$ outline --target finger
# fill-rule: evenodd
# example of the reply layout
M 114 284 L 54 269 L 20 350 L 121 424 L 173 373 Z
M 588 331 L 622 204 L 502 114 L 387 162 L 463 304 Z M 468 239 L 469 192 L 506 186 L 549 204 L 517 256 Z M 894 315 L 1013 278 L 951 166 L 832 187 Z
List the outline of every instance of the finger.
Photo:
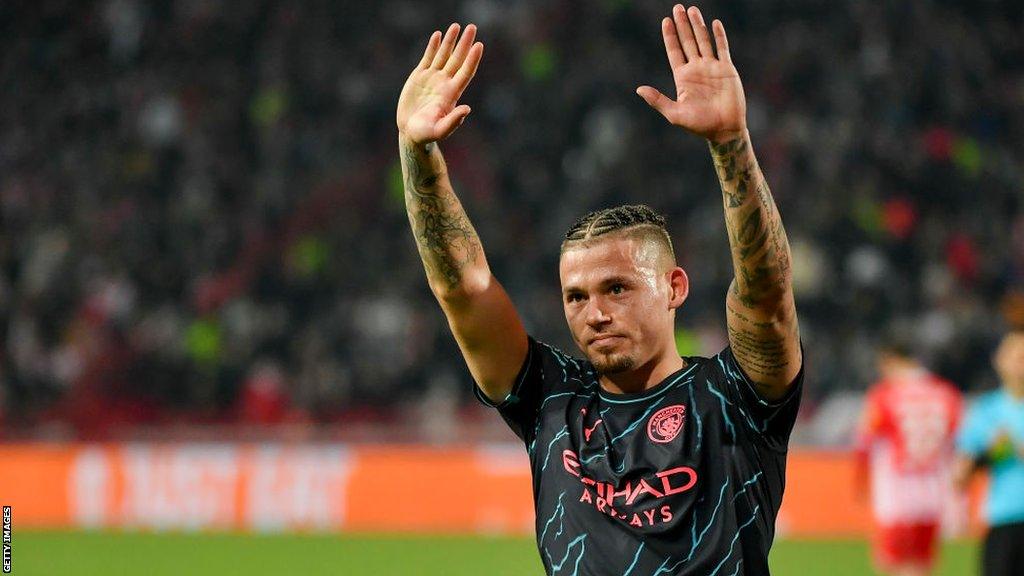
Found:
M 680 43 L 676 28 L 671 18 L 666 17 L 662 21 L 662 31 L 664 43 L 670 67 L 674 71 L 686 63 L 686 59 Z
M 451 54 L 454 44 L 460 29 L 459 23 L 454 23 L 450 25 L 432 62 L 431 67 L 437 69 L 442 69 Z
M 660 113 L 664 117 L 671 122 L 670 113 L 670 107 L 675 102 L 653 87 L 647 86 L 640 86 L 636 91 L 638 95 L 642 97 L 648 104 Z
M 691 27 L 685 9 L 682 5 L 678 4 L 673 7 L 673 17 L 679 40 L 680 39 L 683 51 L 688 62 L 701 56 Z
M 441 139 L 446 138 L 459 127 L 471 111 L 471 108 L 467 105 L 460 105 L 455 108 L 448 114 L 438 122 L 438 129 Z
M 691 6 L 688 11 L 687 14 L 696 38 L 697 44 L 702 56 L 706 58 L 714 58 L 714 54 L 709 33 L 700 10 L 695 6 Z
M 419 68 L 425 68 L 429 66 L 433 59 L 439 45 L 442 36 L 440 31 L 433 32 L 428 41 L 427 47 L 421 60 L 418 65 Z
M 460 68 L 454 77 L 456 84 L 456 98 L 460 97 L 462 93 L 468 85 L 468 84 L 475 75 L 480 61 L 482 57 L 484 46 L 481 42 L 476 42 L 470 49 L 468 55 Z
M 731 58 L 727 36 L 722 22 L 717 19 L 713 21 L 712 27 L 714 32 L 718 57 L 722 61 L 731 63 Z
M 476 26 L 470 23 L 465 29 L 455 48 L 453 53 L 444 67 L 445 72 L 452 76 L 457 71 L 462 64 L 475 38 L 476 32 Z

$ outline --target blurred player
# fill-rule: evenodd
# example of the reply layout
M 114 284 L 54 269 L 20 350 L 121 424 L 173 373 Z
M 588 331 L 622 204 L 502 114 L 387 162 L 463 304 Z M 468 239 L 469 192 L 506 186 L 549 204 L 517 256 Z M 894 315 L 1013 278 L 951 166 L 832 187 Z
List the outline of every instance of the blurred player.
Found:
M 676 261 L 663 218 L 644 206 L 622 206 L 591 213 L 577 220 L 563 240 L 559 269 L 564 310 L 573 338 L 587 359 L 577 360 L 528 336 L 508 295 L 491 274 L 479 238 L 452 189 L 437 142 L 451 134 L 471 111 L 457 101 L 475 72 L 483 50 L 470 24 L 458 42 L 459 26 L 432 35 L 422 59 L 405 84 L 398 105 L 397 120 L 408 215 L 431 288 L 444 311 L 477 386 L 478 398 L 495 407 L 528 448 L 533 476 L 538 548 L 547 573 L 627 576 L 644 574 L 767 575 L 767 560 L 783 490 L 787 444 L 800 402 L 802 356 L 791 284 L 789 247 L 778 210 L 754 155 L 746 125 L 745 98 L 721 22 L 712 22 L 714 39 L 699 10 L 677 5 L 660 26 L 678 97 L 674 100 L 645 85 L 636 92 L 672 124 L 706 139 L 719 178 L 735 276 L 725 301 L 730 346 L 712 358 L 679 357 L 674 338 L 675 312 L 688 296 L 688 277 Z
M 873 512 L 877 525 L 873 554 L 876 567 L 883 573 L 898 576 L 922 576 L 929 573 L 935 559 L 941 522 L 950 500 L 954 437 L 962 407 L 961 395 L 951 384 L 930 373 L 913 356 L 907 343 L 894 339 L 883 345 L 879 352 L 878 367 L 881 378 L 869 391 L 857 441 L 858 486 L 862 494 L 870 491 Z
M 1002 383 L 1001 389 L 982 395 L 972 404 L 958 437 L 958 448 L 961 454 L 957 469 L 957 483 L 965 489 L 974 471 L 987 468 L 990 478 L 984 511 L 984 517 L 989 527 L 984 541 L 982 558 L 983 576 L 1007 576 L 1024 574 L 1024 330 L 1019 328 L 1005 335 L 995 354 L 994 363 Z

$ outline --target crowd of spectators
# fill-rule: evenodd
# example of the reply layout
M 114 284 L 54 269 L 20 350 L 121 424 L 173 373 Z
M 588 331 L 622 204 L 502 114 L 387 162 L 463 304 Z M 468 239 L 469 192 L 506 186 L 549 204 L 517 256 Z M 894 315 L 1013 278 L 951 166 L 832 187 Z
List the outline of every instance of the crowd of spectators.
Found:
M 124 427 L 172 423 L 299 422 L 341 425 L 418 410 L 447 415 L 472 403 L 470 380 L 426 283 L 404 212 L 394 116 L 396 99 L 430 32 L 454 21 L 477 23 L 486 50 L 477 76 L 463 98 L 475 110 L 453 138 L 442 144 L 455 185 L 484 242 L 489 261 L 536 337 L 574 352 L 559 303 L 557 252 L 563 232 L 581 212 L 620 203 L 646 202 L 665 214 L 692 291 L 680 317 L 678 343 L 684 353 L 714 354 L 724 343 L 724 297 L 732 272 L 717 185 L 705 143 L 668 125 L 633 92 L 640 83 L 671 89 L 658 23 L 672 5 L 648 0 L 375 2 L 233 0 L 0 2 L 0 430 L 5 436 L 52 434 L 98 439 Z M 702 4 L 705 13 L 723 20 L 744 86 L 753 143 L 784 218 L 794 256 L 794 280 L 808 369 L 807 410 L 837 390 L 861 390 L 873 377 L 874 342 L 893 326 L 912 331 L 925 362 L 969 392 L 992 386 L 989 352 L 1004 323 L 1024 319 L 1020 293 L 1024 280 L 1024 14 L 1013 2 L 916 0 L 894 2 L 745 0 Z

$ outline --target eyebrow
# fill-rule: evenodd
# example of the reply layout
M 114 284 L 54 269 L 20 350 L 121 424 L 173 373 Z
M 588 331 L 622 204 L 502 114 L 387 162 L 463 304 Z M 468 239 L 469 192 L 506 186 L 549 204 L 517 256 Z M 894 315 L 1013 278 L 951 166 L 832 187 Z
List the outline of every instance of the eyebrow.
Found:
M 628 284 L 630 285 L 635 283 L 634 279 L 623 275 L 615 275 L 601 280 L 598 284 L 599 289 L 608 287 L 615 284 Z M 577 285 L 570 285 L 563 288 L 563 294 L 578 293 L 582 293 L 586 291 Z

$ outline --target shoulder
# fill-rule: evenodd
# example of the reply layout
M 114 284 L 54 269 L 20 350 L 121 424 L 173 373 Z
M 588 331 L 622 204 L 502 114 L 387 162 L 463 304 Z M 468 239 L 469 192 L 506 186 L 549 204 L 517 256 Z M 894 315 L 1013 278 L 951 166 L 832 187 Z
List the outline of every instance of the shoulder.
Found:
M 877 381 L 868 387 L 866 394 L 866 397 L 870 400 L 874 400 L 876 401 L 888 395 L 892 387 L 890 381 L 886 379 L 882 379 Z
M 527 373 L 537 371 L 542 374 L 559 375 L 564 382 L 572 379 L 587 380 L 596 375 L 596 370 L 589 361 L 575 357 L 554 346 L 529 336 L 529 350 L 523 371 Z
M 694 362 L 701 363 L 712 369 L 728 370 L 732 366 L 738 366 L 732 346 L 727 345 L 716 354 L 708 357 L 703 356 L 687 357 L 687 360 L 693 360 Z
M 732 350 L 731 346 L 727 346 L 714 355 L 709 357 L 699 356 L 683 358 L 689 363 L 698 365 L 698 371 L 707 373 L 709 376 L 722 377 L 738 380 L 747 380 Z
M 889 403 L 891 405 L 891 386 L 886 380 L 881 380 L 871 385 L 867 390 L 864 396 L 864 409 L 878 415 L 887 411 Z
M 726 383 L 737 391 L 748 404 L 755 404 L 765 408 L 774 409 L 790 403 L 793 398 L 800 398 L 804 372 L 803 365 L 785 393 L 781 398 L 771 399 L 764 397 L 758 390 L 758 385 L 746 373 L 740 365 L 734 354 L 731 346 L 726 346 L 722 351 L 708 359 L 698 357 L 697 361 L 704 360 L 705 367 L 701 369 L 708 378 Z
M 929 373 L 930 382 L 936 387 L 942 390 L 944 394 L 959 396 L 961 395 L 957 387 L 949 380 L 933 373 Z
M 528 336 L 530 342 L 538 348 L 541 352 L 550 356 L 560 363 L 571 364 L 576 364 L 586 362 L 577 358 L 576 358 L 557 347 L 535 338 L 532 336 Z
M 975 419 L 983 419 L 991 417 L 995 412 L 999 410 L 1004 400 L 1003 395 L 1001 390 L 995 390 L 983 393 L 974 398 L 970 405 L 969 412 Z
M 1005 398 L 1002 390 L 993 390 L 980 394 L 975 401 L 975 405 L 981 408 L 992 408 L 1001 404 Z
M 530 346 L 536 354 L 538 353 L 560 365 L 571 367 L 578 370 L 585 371 L 593 369 L 589 361 L 575 357 L 565 352 L 561 349 L 555 346 L 529 336 Z
M 964 397 L 960 390 L 951 382 L 940 378 L 940 387 L 944 394 L 947 404 L 952 407 L 955 411 L 959 412 L 963 410 L 964 402 Z
M 727 346 L 717 354 L 709 358 L 698 357 L 698 360 L 705 360 L 709 372 L 714 372 L 721 373 L 731 380 L 741 381 L 752 387 L 756 386 L 754 382 L 743 369 L 738 360 L 731 346 Z M 796 384 L 802 382 L 804 374 L 804 365 L 802 361 L 800 369 L 790 385 L 791 389 Z

